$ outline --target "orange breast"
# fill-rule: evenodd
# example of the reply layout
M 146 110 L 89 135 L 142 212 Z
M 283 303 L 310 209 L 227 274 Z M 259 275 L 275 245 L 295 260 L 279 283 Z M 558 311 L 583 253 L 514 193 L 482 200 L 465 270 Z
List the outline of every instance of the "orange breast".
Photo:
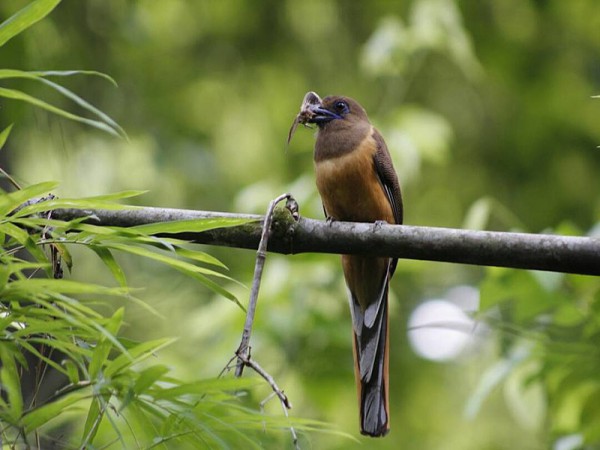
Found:
M 342 221 L 373 222 L 379 220 L 383 220 L 389 223 L 395 223 L 392 208 L 377 175 L 373 159 L 377 146 L 370 133 L 355 150 L 341 156 L 320 161 L 315 164 L 316 182 L 323 204 L 328 215 L 334 219 Z

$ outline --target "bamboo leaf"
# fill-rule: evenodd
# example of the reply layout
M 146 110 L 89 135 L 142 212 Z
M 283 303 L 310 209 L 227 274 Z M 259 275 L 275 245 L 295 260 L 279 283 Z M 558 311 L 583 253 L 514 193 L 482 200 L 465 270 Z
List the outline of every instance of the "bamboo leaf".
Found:
M 8 238 L 13 241 L 7 244 L 7 247 L 14 244 L 14 242 L 21 243 L 25 241 L 28 237 L 28 233 L 24 230 L 16 226 L 12 223 L 7 222 L 3 223 L 0 222 L 0 232 Z
M 17 424 L 21 417 L 23 410 L 23 400 L 21 394 L 21 385 L 14 354 L 17 350 L 11 345 L 3 344 L 0 348 L 0 359 L 1 363 L 0 374 L 0 382 L 2 386 L 2 390 L 6 393 L 10 418 L 13 425 Z
M 10 283 L 2 293 L 8 299 L 19 298 L 39 294 L 56 293 L 73 295 L 74 294 L 89 294 L 119 296 L 125 294 L 128 290 L 121 288 L 110 288 L 95 284 L 63 279 L 46 279 L 39 278 L 35 279 L 30 279 L 16 280 Z
M 72 360 L 67 359 L 62 362 L 62 364 L 66 370 L 69 380 L 72 384 L 77 384 L 80 380 L 78 367 L 77 366 Z
M 135 383 L 133 389 L 135 393 L 139 395 L 145 392 L 151 386 L 157 381 L 165 374 L 169 372 L 169 369 L 163 365 L 158 364 L 149 367 L 141 371 L 139 376 Z
M 171 233 L 194 232 L 201 232 L 213 229 L 237 226 L 256 221 L 255 219 L 221 218 L 206 218 L 208 219 L 185 220 L 174 221 L 154 223 L 136 226 L 132 228 L 142 231 L 147 234 Z
M 61 0 L 36 0 L 20 10 L 1 24 L 0 25 L 0 48 L 9 40 L 45 17 L 59 4 Z
M 172 387 L 164 388 L 160 388 L 152 394 L 155 399 L 168 399 L 172 400 L 180 396 L 195 394 L 200 395 L 205 395 L 210 393 L 249 389 L 256 386 L 259 382 L 255 379 L 249 378 L 212 378 L 200 380 L 190 383 L 184 383 L 178 382 Z
M 125 191 L 118 193 L 100 196 L 83 198 L 82 199 L 56 198 L 26 206 L 17 212 L 14 217 L 19 217 L 57 209 L 90 209 L 88 210 L 99 209 L 122 210 L 129 209 L 134 210 L 138 207 L 128 205 L 124 205 L 113 203 L 114 201 L 129 198 L 140 195 L 147 191 Z
M 28 186 L 27 188 L 16 191 L 0 196 L 0 217 L 5 216 L 14 209 L 28 201 L 47 194 L 58 186 L 58 182 L 44 182 Z
M 187 274 L 197 279 L 201 282 L 207 287 L 212 290 L 216 293 L 232 301 L 244 311 L 245 311 L 245 308 L 234 295 L 222 287 L 205 276 L 199 273 L 189 273 Z
M 45 77 L 52 76 L 62 77 L 66 77 L 76 75 L 81 75 L 94 76 L 106 79 L 108 81 L 116 87 L 118 86 L 117 82 L 110 76 L 104 73 L 96 71 L 90 70 L 69 70 L 65 71 L 32 71 L 28 73 Z
M 92 380 L 97 378 L 102 368 L 105 364 L 115 341 L 114 336 L 118 331 L 122 325 L 124 308 L 119 308 L 114 314 L 107 325 L 104 329 L 105 333 L 105 338 L 100 340 L 95 348 L 88 368 L 89 376 Z M 127 354 L 127 350 L 119 343 L 123 353 Z
M 38 351 L 34 346 L 30 344 L 30 341 L 23 339 L 19 340 L 19 344 L 25 349 L 45 363 L 57 370 L 60 373 L 66 374 L 66 370 L 58 364 L 43 354 Z
M 116 243 L 106 243 L 105 246 L 118 250 L 145 257 L 164 263 L 181 272 L 196 279 L 210 289 L 235 303 L 243 310 L 245 309 L 234 295 L 213 281 L 209 279 L 206 275 L 216 276 L 222 278 L 233 281 L 230 277 L 215 271 L 197 266 L 193 264 L 173 258 L 163 254 L 152 251 L 146 248 Z
M 220 261 L 218 259 L 207 253 L 199 251 L 186 249 L 187 248 L 178 247 L 174 249 L 178 256 L 181 256 L 194 261 L 199 262 L 205 263 L 217 266 L 227 270 L 227 266 Z
M 113 376 L 150 356 L 152 353 L 157 352 L 162 348 L 169 345 L 177 339 L 171 338 L 164 338 L 140 343 L 135 347 L 129 349 L 127 354 L 120 355 L 107 365 L 104 370 L 104 374 L 107 378 Z
M 15 69 L 0 69 L 0 79 L 19 78 L 24 78 L 33 79 L 57 76 L 58 77 L 67 77 L 77 75 L 97 76 L 106 80 L 116 87 L 118 86 L 115 80 L 110 76 L 101 72 L 88 70 L 78 70 L 56 71 L 23 71 Z
M 121 267 L 118 263 L 109 249 L 105 247 L 97 245 L 90 245 L 89 248 L 95 252 L 100 258 L 111 272 L 116 281 L 117 281 L 124 289 L 127 285 L 125 274 Z
M 84 427 L 81 448 L 89 448 L 88 444 L 92 442 L 97 432 L 103 417 L 110 395 L 97 395 L 90 404 Z
M 199 273 L 231 280 L 231 278 L 221 273 L 189 263 L 189 262 L 180 260 L 158 252 L 150 250 L 147 248 L 116 243 L 105 243 L 106 246 L 114 249 L 155 260 L 170 266 L 185 273 Z
M 44 72 L 30 72 L 11 69 L 0 69 L 0 79 L 15 78 L 29 79 L 30 80 L 38 81 L 50 87 L 71 100 L 78 105 L 99 118 L 119 133 L 121 136 L 126 137 L 125 131 L 111 118 L 106 114 L 70 90 L 59 84 L 47 79 L 43 77 Z M 80 71 L 71 71 L 70 74 L 83 73 Z M 100 75 L 97 71 L 94 73 Z
M 13 125 L 14 124 L 11 124 L 5 128 L 1 133 L 0 131 L 0 149 L 3 147 L 12 129 Z
M 86 398 L 88 394 L 80 392 L 72 393 L 56 400 L 42 405 L 28 412 L 23 418 L 22 423 L 27 431 L 32 431 L 40 427 L 50 421 L 54 418 L 59 417 L 72 408 L 76 403 L 80 402 Z
M 91 126 L 118 137 L 120 133 L 112 127 L 105 123 L 100 121 L 86 118 L 69 112 L 65 110 L 52 105 L 44 101 L 18 90 L 5 88 L 0 88 L 0 97 L 3 97 L 15 100 L 23 101 L 30 104 L 41 108 L 65 118 Z

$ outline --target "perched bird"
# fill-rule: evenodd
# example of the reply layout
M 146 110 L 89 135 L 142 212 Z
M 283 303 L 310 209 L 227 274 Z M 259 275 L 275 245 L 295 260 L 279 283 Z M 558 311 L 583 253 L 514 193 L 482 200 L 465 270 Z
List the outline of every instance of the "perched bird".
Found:
M 403 213 L 401 191 L 388 149 L 381 135 L 371 124 L 364 109 L 353 99 L 342 96 L 328 96 L 321 100 L 315 92 L 308 92 L 305 97 L 301 109 L 290 131 L 290 140 L 298 123 L 318 125 L 318 130 L 314 152 L 316 182 L 328 220 L 401 224 Z M 395 271 L 397 260 L 392 258 L 349 255 L 342 255 L 342 263 L 345 279 L 349 292 L 349 300 L 353 325 L 353 343 L 355 366 L 360 412 L 360 429 L 362 434 L 376 437 L 385 435 L 389 430 L 389 369 L 388 293 L 390 279 Z

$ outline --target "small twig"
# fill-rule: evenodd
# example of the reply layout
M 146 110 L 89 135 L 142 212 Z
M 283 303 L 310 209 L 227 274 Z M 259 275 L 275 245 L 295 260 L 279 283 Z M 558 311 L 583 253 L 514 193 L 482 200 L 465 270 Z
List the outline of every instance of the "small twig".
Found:
M 233 361 L 237 359 L 237 356 L 235 355 L 233 356 L 232 356 L 224 367 L 218 375 L 217 378 L 221 378 L 225 373 L 230 371 L 231 370 Z
M 259 289 L 266 257 L 268 240 L 275 207 L 278 203 L 284 199 L 290 200 L 291 194 L 287 193 L 279 196 L 270 202 L 263 225 L 260 242 L 258 247 L 253 280 L 247 313 L 243 331 L 240 345 L 236 353 L 238 356 L 238 363 L 236 367 L 235 376 L 238 377 L 242 376 L 244 365 L 244 359 L 249 360 L 249 344 L 257 303 Z
M 280 400 L 285 410 L 291 409 L 292 406 L 289 400 L 282 390 L 280 389 L 272 376 L 268 373 L 254 360 L 244 354 L 237 354 L 238 359 L 238 363 L 241 362 L 244 366 L 248 366 L 261 376 L 271 387 L 273 391 L 277 396 Z
M 2 174 L 17 190 L 21 190 L 22 189 L 21 187 L 13 177 L 4 170 L 5 169 L 0 168 L 0 174 Z
M 261 402 L 260 407 L 262 411 L 266 402 L 270 400 L 273 396 L 277 396 L 279 399 L 286 418 L 289 418 L 288 411 L 292 407 L 288 398 L 278 386 L 273 377 L 268 373 L 255 361 L 250 356 L 250 338 L 256 310 L 259 289 L 267 253 L 267 248 L 275 207 L 281 201 L 286 199 L 286 206 L 297 221 L 299 217 L 297 203 L 290 194 L 285 193 L 279 196 L 270 202 L 263 225 L 257 253 L 254 273 L 248 308 L 240 345 L 235 353 L 235 357 L 231 359 L 221 372 L 220 376 L 229 369 L 233 359 L 237 358 L 235 377 L 241 377 L 245 365 L 249 367 L 262 377 L 270 386 L 273 392 L 268 398 Z M 298 442 L 298 438 L 294 427 L 290 425 L 290 431 L 295 448 L 299 449 Z
M 279 399 L 285 416 L 289 419 L 288 411 L 292 406 L 288 398 L 283 391 L 278 386 L 273 377 L 267 372 L 254 360 L 248 356 L 236 353 L 238 360 L 238 364 L 242 364 L 251 368 L 258 374 L 270 385 L 273 392 L 264 400 L 260 404 L 261 411 L 264 411 L 264 405 L 274 397 L 272 396 L 277 396 Z M 300 448 L 298 444 L 298 437 L 293 426 L 290 425 L 289 429 L 292 436 L 293 443 L 296 449 Z

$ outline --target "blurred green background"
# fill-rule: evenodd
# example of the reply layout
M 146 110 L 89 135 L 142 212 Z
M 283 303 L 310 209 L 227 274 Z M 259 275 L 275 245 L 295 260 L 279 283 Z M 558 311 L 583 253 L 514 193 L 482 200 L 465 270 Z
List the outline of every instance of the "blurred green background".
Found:
M 406 224 L 536 232 L 556 230 L 576 234 L 597 233 L 600 216 L 600 101 L 590 97 L 600 94 L 600 10 L 595 0 L 402 1 L 262 0 L 151 1 L 89 0 L 62 2 L 51 15 L 2 49 L 2 67 L 30 70 L 88 69 L 107 73 L 118 82 L 118 89 L 101 79 L 79 76 L 60 81 L 114 118 L 128 132 L 129 140 L 119 139 L 16 102 L 1 102 L 0 129 L 15 121 L 11 137 L 0 155 L 0 163 L 24 185 L 47 180 L 61 181 L 60 196 L 88 196 L 130 189 L 149 191 L 134 201 L 141 205 L 262 214 L 271 199 L 288 190 L 297 198 L 304 217 L 323 218 L 312 169 L 313 130 L 298 129 L 290 146 L 285 146 L 288 130 L 306 91 L 352 96 L 362 104 L 388 143 L 403 188 Z M 528 323 L 504 326 L 512 318 L 491 309 L 491 325 L 474 326 L 482 282 L 490 293 L 501 279 L 507 287 L 527 284 L 516 271 L 497 273 L 480 268 L 428 262 L 401 261 L 391 287 L 391 434 L 380 441 L 359 436 L 350 333 L 351 328 L 339 258 L 335 255 L 268 256 L 253 339 L 253 356 L 275 377 L 295 405 L 291 415 L 323 420 L 356 437 L 358 442 L 326 434 L 302 435 L 301 444 L 307 448 L 507 449 L 577 449 L 564 441 L 577 426 L 554 426 L 552 397 L 543 382 L 531 375 L 542 361 L 514 355 L 517 348 L 535 345 L 540 339 L 520 334 Z M 141 339 L 169 335 L 180 339 L 160 355 L 183 379 L 216 376 L 238 345 L 244 316 L 239 308 L 184 277 L 144 261 L 122 258 L 131 285 L 145 289 L 138 295 L 165 316 L 160 320 L 137 306 L 127 305 L 128 334 Z M 253 271 L 254 251 L 206 248 L 230 267 L 229 274 L 249 287 Z M 75 251 L 72 278 L 111 283 L 110 275 L 90 253 Z M 530 276 L 549 290 L 568 285 L 573 298 L 586 289 L 598 301 L 598 285 L 587 278 L 567 279 L 535 274 Z M 424 329 L 407 324 L 416 307 L 434 299 L 442 299 L 440 318 L 452 322 Z M 53 92 L 23 80 L 9 84 L 66 108 L 73 108 Z M 22 0 L 1 0 L 1 21 L 28 3 Z M 250 290 L 234 284 L 228 287 L 245 303 Z M 522 364 L 507 366 L 504 377 L 501 363 L 515 360 Z M 274 401 L 266 411 L 282 414 Z M 256 392 L 256 404 L 270 392 Z

